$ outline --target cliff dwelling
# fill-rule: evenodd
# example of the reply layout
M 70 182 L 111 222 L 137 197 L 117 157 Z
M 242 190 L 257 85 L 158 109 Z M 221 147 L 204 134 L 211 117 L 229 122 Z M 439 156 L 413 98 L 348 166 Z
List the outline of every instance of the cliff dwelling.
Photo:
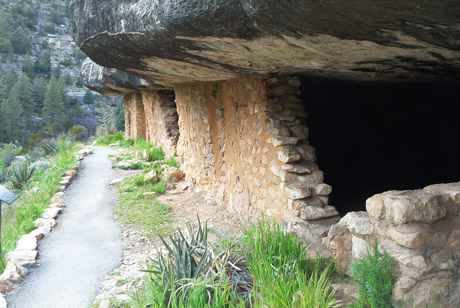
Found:
M 374 240 L 396 260 L 394 297 L 404 300 L 414 295 L 417 304 L 430 300 L 431 294 L 444 296 L 443 307 L 458 307 L 460 303 L 460 226 L 459 141 L 460 53 L 458 5 L 455 1 L 432 2 L 428 1 L 372 1 L 356 5 L 347 1 L 334 1 L 333 5 L 323 2 L 259 0 L 249 1 L 180 1 L 176 2 L 140 1 L 111 1 L 75 0 L 71 6 L 75 40 L 88 56 L 82 67 L 82 77 L 86 86 L 101 93 L 124 96 L 127 138 L 143 137 L 155 144 L 162 145 L 169 154 L 176 153 L 189 184 L 199 187 L 227 205 L 229 211 L 244 222 L 254 221 L 262 215 L 274 219 L 309 244 L 312 250 L 335 256 L 340 269 L 346 273 L 351 262 L 366 250 L 367 240 Z

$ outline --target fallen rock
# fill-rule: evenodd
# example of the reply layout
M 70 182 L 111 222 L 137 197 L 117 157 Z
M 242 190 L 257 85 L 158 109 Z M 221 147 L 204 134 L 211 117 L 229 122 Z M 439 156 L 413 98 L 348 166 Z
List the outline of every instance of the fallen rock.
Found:
M 35 261 L 38 255 L 38 251 L 34 250 L 15 250 L 7 253 L 5 258 L 8 263 L 13 262 L 11 263 L 22 265 L 37 265 L 36 261 Z
M 163 171 L 163 180 L 167 180 L 170 179 L 175 182 L 179 182 L 181 180 L 185 177 L 185 173 L 183 171 L 176 167 L 169 167 Z
M 158 182 L 158 175 L 156 171 L 154 170 L 152 170 L 150 171 L 144 175 L 144 182 Z
M 40 217 L 44 219 L 54 219 L 61 213 L 62 209 L 63 208 L 57 207 L 50 207 L 46 209 L 45 209 L 41 216 Z

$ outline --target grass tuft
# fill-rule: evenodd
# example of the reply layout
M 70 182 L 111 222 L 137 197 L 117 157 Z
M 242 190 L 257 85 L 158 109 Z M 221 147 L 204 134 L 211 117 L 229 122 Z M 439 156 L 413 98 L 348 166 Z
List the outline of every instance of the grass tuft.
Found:
M 356 303 L 351 307 L 360 308 L 392 308 L 396 306 L 393 304 L 392 295 L 393 285 L 392 281 L 393 261 L 392 257 L 386 252 L 383 253 L 379 251 L 376 240 L 372 249 L 369 244 L 367 254 L 354 262 L 351 266 L 351 270 L 353 281 L 357 284 L 359 296 Z

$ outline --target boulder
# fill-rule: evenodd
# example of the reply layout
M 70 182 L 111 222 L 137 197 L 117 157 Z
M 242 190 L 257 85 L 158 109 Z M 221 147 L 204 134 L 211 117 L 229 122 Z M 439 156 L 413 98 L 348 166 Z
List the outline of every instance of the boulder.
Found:
M 166 180 L 170 179 L 175 182 L 179 182 L 181 180 L 185 177 L 185 173 L 183 171 L 176 167 L 169 167 L 163 171 L 163 179 Z

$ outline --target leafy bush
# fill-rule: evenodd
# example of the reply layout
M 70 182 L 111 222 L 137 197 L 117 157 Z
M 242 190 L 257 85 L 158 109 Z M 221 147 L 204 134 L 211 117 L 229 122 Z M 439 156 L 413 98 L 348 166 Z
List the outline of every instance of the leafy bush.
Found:
M 124 133 L 120 131 L 115 131 L 113 135 L 112 142 L 122 141 L 124 137 Z
M 74 141 L 82 141 L 87 138 L 88 131 L 87 131 L 86 127 L 85 127 L 81 125 L 75 125 L 70 128 L 69 127 L 68 134 L 69 138 Z
M 109 134 L 107 131 L 103 136 L 96 138 L 96 144 L 101 145 L 109 145 L 111 143 L 111 139 Z
M 0 169 L 0 185 L 1 183 L 5 183 L 10 180 L 11 174 L 11 170 L 10 172 L 9 168 L 4 168 Z
M 147 150 L 147 161 L 149 162 L 153 162 L 161 160 L 163 160 L 165 155 L 161 146 L 160 147 L 156 147 L 152 149 Z
M 372 249 L 369 244 L 367 255 L 355 261 L 351 266 L 351 270 L 353 281 L 357 284 L 358 288 L 359 297 L 354 307 L 359 308 L 391 308 L 395 307 L 393 303 L 392 296 L 393 285 L 392 282 L 393 260 L 391 256 L 387 252 L 381 253 L 378 248 L 377 242 L 376 240 Z
M 8 166 L 16 155 L 18 155 L 22 148 L 12 143 L 7 143 L 9 144 L 1 144 L 0 147 L 0 169 L 2 169 Z

